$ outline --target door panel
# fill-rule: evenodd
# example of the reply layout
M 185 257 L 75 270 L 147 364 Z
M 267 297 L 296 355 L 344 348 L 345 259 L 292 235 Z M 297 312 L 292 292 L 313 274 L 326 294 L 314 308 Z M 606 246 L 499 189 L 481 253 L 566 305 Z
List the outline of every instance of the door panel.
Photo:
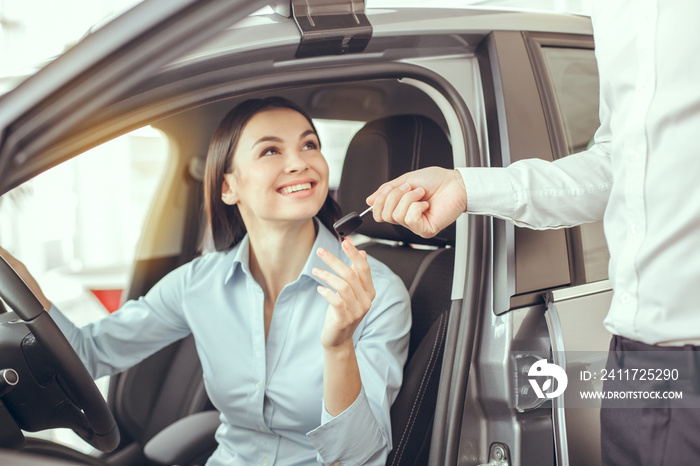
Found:
M 612 292 L 609 281 L 604 281 L 572 288 L 553 293 L 548 312 L 557 314 L 557 325 L 550 328 L 550 332 L 555 332 L 559 343 L 555 351 L 555 364 L 558 355 L 567 373 L 568 383 L 566 390 L 553 412 L 555 422 L 562 422 L 565 427 L 565 434 L 557 436 L 557 451 L 563 453 L 569 463 L 562 460 L 558 464 L 568 464 L 572 466 L 592 466 L 599 465 L 601 460 L 600 439 L 600 400 L 581 400 L 581 392 L 601 392 L 603 381 L 593 378 L 586 380 L 582 376 L 583 370 L 599 374 L 601 368 L 605 367 L 606 356 L 612 335 L 604 328 L 603 323 L 612 299 Z

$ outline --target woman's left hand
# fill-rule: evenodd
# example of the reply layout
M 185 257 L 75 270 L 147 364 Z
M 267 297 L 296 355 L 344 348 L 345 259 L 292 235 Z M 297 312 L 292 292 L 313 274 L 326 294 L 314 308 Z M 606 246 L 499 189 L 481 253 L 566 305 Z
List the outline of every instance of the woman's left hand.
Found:
M 372 280 L 370 268 L 366 258 L 366 252 L 357 250 L 348 238 L 342 242 L 342 249 L 352 262 L 351 268 L 323 248 L 319 248 L 316 254 L 337 274 L 315 268 L 312 273 L 337 291 L 321 286 L 317 290 L 329 303 L 321 338 L 322 346 L 327 350 L 339 349 L 348 343 L 352 346 L 352 336 L 359 323 L 368 311 L 376 294 Z
M 12 268 L 27 286 L 30 290 L 40 302 L 44 310 L 48 311 L 51 307 L 51 303 L 44 294 L 39 285 L 23 263 L 17 259 L 4 248 L 0 247 L 0 255 Z

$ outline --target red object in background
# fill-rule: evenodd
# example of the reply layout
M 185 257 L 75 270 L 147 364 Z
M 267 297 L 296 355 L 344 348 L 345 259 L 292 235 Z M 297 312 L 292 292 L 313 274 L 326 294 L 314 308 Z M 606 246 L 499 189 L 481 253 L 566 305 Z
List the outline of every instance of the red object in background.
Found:
M 114 312 L 120 307 L 122 294 L 123 290 L 119 289 L 108 289 L 104 290 L 92 289 L 90 291 L 92 292 L 106 309 L 110 313 Z

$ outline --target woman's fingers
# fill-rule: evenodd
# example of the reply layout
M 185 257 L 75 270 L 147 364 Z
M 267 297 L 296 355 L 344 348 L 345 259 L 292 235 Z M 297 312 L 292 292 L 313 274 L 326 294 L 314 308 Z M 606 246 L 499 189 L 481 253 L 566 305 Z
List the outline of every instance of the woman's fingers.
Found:
M 357 300 L 353 288 L 349 283 L 333 273 L 323 270 L 315 268 L 313 271 L 314 275 L 315 275 L 328 284 L 331 288 L 335 289 L 340 298 L 346 303 L 344 307 L 350 307 L 346 305 L 351 303 Z
M 323 248 L 319 248 L 317 252 L 318 256 L 337 274 L 336 278 L 339 278 L 348 283 L 353 288 L 360 286 L 360 281 L 358 275 L 349 267 L 338 258 Z M 327 272 L 318 276 L 331 284 L 323 277 L 336 276 Z M 343 240 L 343 244 L 345 244 L 347 240 Z M 335 284 L 339 282 L 334 280 Z
M 343 250 L 350 260 L 350 266 L 321 247 L 317 251 L 318 256 L 330 267 L 332 271 L 322 270 L 315 267 L 312 273 L 331 287 L 319 286 L 318 291 L 329 303 L 321 339 L 322 344 L 325 349 L 336 348 L 350 341 L 357 326 L 370 308 L 375 295 L 375 291 L 367 258 L 366 253 L 358 251 L 349 239 L 345 239 L 342 244 Z
M 351 261 L 352 265 L 351 269 L 356 273 L 361 283 L 362 287 L 368 294 L 370 301 L 373 300 L 376 294 L 371 275 L 371 270 L 366 258 L 366 252 L 358 250 L 349 238 L 346 238 L 342 244 L 343 249 L 345 253 Z
M 337 309 L 344 307 L 344 301 L 342 297 L 338 293 L 334 292 L 330 289 L 322 286 L 318 286 L 317 290 L 328 302 L 332 307 Z
M 376 294 L 371 277 L 371 271 L 366 259 L 366 255 L 357 250 L 350 240 L 345 239 L 342 244 L 343 249 L 353 265 L 349 266 L 321 247 L 317 252 L 319 256 L 336 274 L 319 269 L 314 269 L 313 273 L 337 291 L 340 296 L 344 299 L 346 308 L 353 310 L 358 304 L 363 315 L 369 308 Z

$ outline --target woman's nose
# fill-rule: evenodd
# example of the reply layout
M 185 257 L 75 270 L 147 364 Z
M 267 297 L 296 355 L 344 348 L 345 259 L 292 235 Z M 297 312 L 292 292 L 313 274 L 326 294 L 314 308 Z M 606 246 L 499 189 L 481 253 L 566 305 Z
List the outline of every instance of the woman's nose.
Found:
M 302 153 L 298 151 L 291 151 L 287 153 L 286 167 L 286 171 L 290 173 L 296 173 L 305 171 L 308 167 L 308 164 Z

